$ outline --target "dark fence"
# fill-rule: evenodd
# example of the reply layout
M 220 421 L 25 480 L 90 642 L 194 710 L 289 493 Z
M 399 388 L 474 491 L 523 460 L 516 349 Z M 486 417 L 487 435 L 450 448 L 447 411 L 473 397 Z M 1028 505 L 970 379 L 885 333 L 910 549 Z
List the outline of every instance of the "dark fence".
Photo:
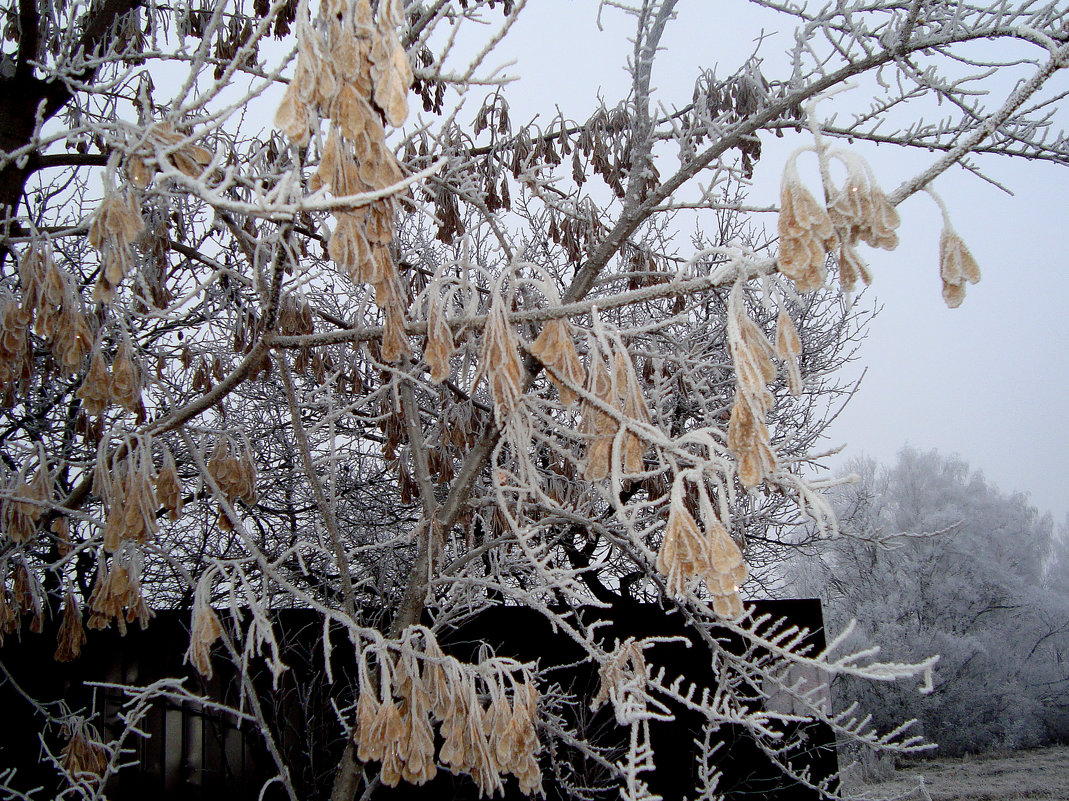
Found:
M 207 683 L 182 661 L 188 642 L 188 614 L 160 613 L 144 632 L 135 627 L 122 639 L 115 631 L 91 632 L 79 661 L 67 664 L 53 662 L 54 638 L 29 634 L 0 648 L 0 661 L 26 694 L 43 702 L 63 701 L 72 712 L 96 713 L 95 723 L 109 740 L 123 731 L 121 715 L 130 713 L 128 693 L 94 683 L 145 686 L 164 679 L 184 678 L 184 686 L 193 695 L 237 706 L 242 678 L 226 660 L 215 658 L 215 675 Z M 152 701 L 138 726 L 145 736 L 128 737 L 125 766 L 106 788 L 110 800 L 168 801 L 172 799 L 241 801 L 260 797 L 262 784 L 278 772 L 256 726 L 208 703 L 171 697 Z M 326 798 L 343 742 L 331 702 L 351 703 L 352 658 L 339 639 L 332 660 L 335 683 L 328 685 L 322 661 L 321 623 L 312 613 L 282 610 L 274 620 L 288 667 L 275 690 L 263 662 L 255 659 L 248 678 L 271 703 L 262 710 L 302 799 Z M 609 709 L 591 716 L 586 704 L 598 689 L 596 670 L 579 663 L 583 655 L 572 640 L 554 632 L 542 615 L 523 608 L 503 607 L 489 610 L 443 639 L 443 647 L 459 659 L 474 659 L 485 642 L 499 654 L 561 667 L 551 672 L 551 679 L 586 700 L 559 712 L 605 749 L 624 748 L 627 734 L 614 725 Z M 651 662 L 700 686 L 714 688 L 716 680 L 707 648 L 674 616 L 653 605 L 621 604 L 609 610 L 590 609 L 580 612 L 608 622 L 601 630 L 606 639 L 677 635 L 689 641 L 659 644 L 647 652 Z M 786 780 L 745 729 L 723 725 L 715 736 L 723 743 L 715 762 L 722 776 L 718 790 L 731 800 L 817 798 L 819 794 Z M 42 760 L 41 715 L 7 682 L 0 689 L 0 768 L 17 767 L 15 786 L 25 791 L 41 787 L 40 798 L 52 798 L 59 788 L 55 767 Z M 697 776 L 695 740 L 702 738 L 702 718 L 678 706 L 675 721 L 650 725 L 656 770 L 643 775 L 653 791 L 670 800 L 692 795 Z M 814 782 L 837 772 L 831 729 L 821 724 L 806 724 L 783 733 L 797 744 L 781 754 L 795 769 L 807 771 Z M 424 787 L 381 788 L 374 796 L 389 799 L 476 799 L 479 791 L 469 779 L 442 772 Z M 824 645 L 819 601 L 812 600 L 758 602 L 756 611 L 810 630 L 808 645 L 818 652 Z M 597 784 L 597 765 L 561 750 L 543 770 L 547 798 L 565 798 L 558 781 L 582 780 Z M 714 626 L 713 631 L 727 649 L 737 651 L 745 645 Z M 43 737 L 56 755 L 64 743 L 57 730 L 46 730 Z M 765 705 L 790 713 L 790 698 L 773 696 Z M 277 783 L 262 794 L 266 800 L 286 797 Z M 512 782 L 506 785 L 506 797 L 522 797 Z M 742 688 L 757 700 L 765 688 Z

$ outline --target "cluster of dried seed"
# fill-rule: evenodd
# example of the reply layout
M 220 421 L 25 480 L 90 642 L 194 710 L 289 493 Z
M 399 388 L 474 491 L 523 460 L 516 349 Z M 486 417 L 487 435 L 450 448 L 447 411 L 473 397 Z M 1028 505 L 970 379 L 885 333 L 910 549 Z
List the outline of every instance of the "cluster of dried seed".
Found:
M 977 262 L 956 232 L 947 223 L 941 233 L 939 250 L 940 260 L 940 273 L 943 285 L 942 292 L 945 303 L 950 308 L 957 308 L 963 301 L 966 289 L 966 283 L 978 283 L 980 279 L 980 271 Z
M 24 562 L 18 560 L 12 569 L 9 559 L 0 560 L 0 646 L 5 636 L 12 634 L 19 630 L 23 614 L 32 615 L 30 629 L 34 633 L 40 633 L 43 628 L 44 616 L 43 591 L 36 579 L 27 569 Z
M 899 244 L 896 230 L 900 223 L 899 215 L 878 185 L 867 163 L 855 154 L 837 150 L 834 155 L 846 165 L 847 175 L 842 187 L 826 186 L 826 196 L 830 198 L 826 208 L 806 189 L 798 174 L 795 155 L 787 162 L 781 186 L 781 209 L 779 219 L 780 251 L 778 262 L 782 273 L 793 280 L 801 292 L 812 291 L 822 286 L 826 277 L 826 254 L 837 247 L 841 285 L 848 292 L 854 289 L 859 278 L 867 284 L 872 278 L 855 249 L 860 240 L 871 246 L 892 250 Z
M 126 164 L 126 173 L 131 184 L 142 189 L 147 187 L 160 169 L 175 168 L 190 178 L 198 179 L 211 162 L 214 155 L 210 150 L 192 143 L 188 135 L 178 131 L 170 123 L 160 122 L 150 126 L 144 131 L 145 143 L 153 149 L 151 155 L 141 150 L 129 155 Z
M 15 544 L 21 544 L 29 541 L 35 535 L 38 522 L 50 503 L 53 490 L 53 480 L 42 449 L 39 452 L 39 466 L 32 479 L 27 480 L 28 460 L 9 486 L 5 488 L 3 499 L 0 503 L 0 527 L 5 535 Z
M 131 246 L 145 228 L 135 195 L 130 190 L 120 191 L 110 188 L 94 214 L 89 228 L 88 243 L 101 254 L 101 272 L 93 291 L 93 300 L 109 304 L 114 300 L 116 288 L 133 266 L 133 254 Z
M 447 322 L 443 296 L 439 293 L 431 293 L 428 305 L 426 344 L 424 350 L 424 358 L 430 370 L 430 380 L 438 385 L 450 375 L 450 359 L 457 347 L 450 327 Z
M 520 407 L 524 386 L 525 370 L 519 354 L 519 343 L 506 314 L 504 302 L 499 291 L 494 291 L 483 335 L 480 361 L 473 385 L 478 383 L 483 376 L 487 378 L 494 401 L 495 419 L 499 427 L 504 428 L 507 418 Z
M 802 393 L 802 381 L 798 362 L 798 358 L 802 352 L 801 340 L 792 320 L 786 310 L 781 308 L 777 318 L 777 322 L 775 338 L 775 354 L 785 363 L 787 370 L 789 391 L 796 397 Z
M 105 511 L 104 550 L 115 554 L 128 542 L 142 544 L 150 541 L 158 531 L 155 512 L 159 506 L 154 489 L 154 470 L 152 461 L 151 440 L 138 438 L 128 441 L 126 447 L 109 452 L 107 440 L 101 441 L 93 482 L 93 492 L 101 498 Z
M 161 469 L 157 473 L 155 484 L 156 496 L 159 504 L 168 510 L 169 520 L 176 521 L 181 515 L 183 503 L 181 483 L 173 456 L 167 447 L 163 445 L 163 460 Z
M 68 591 L 65 597 L 60 626 L 57 633 L 57 646 L 54 656 L 55 660 L 61 662 L 69 662 L 77 659 L 80 655 L 82 647 L 86 641 L 86 634 L 82 623 L 81 614 L 78 602 L 74 594 Z
M 57 265 L 47 247 L 31 247 L 24 253 L 19 266 L 24 309 L 35 317 L 34 332 L 49 340 L 53 356 L 65 374 L 72 375 L 81 369 L 84 358 L 90 351 L 95 338 L 91 319 L 84 311 L 80 293 L 72 277 Z
M 675 595 L 684 595 L 688 581 L 697 578 L 703 579 L 713 601 L 714 612 L 724 618 L 735 619 L 743 613 L 738 589 L 747 577 L 747 569 L 740 550 L 716 514 L 704 493 L 704 487 L 698 487 L 701 504 L 701 517 L 705 525 L 703 531 L 684 503 L 684 478 L 677 475 L 671 491 L 668 521 L 656 564 L 659 571 L 666 576 L 668 591 Z
M 569 322 L 564 318 L 546 321 L 538 337 L 531 345 L 531 353 L 544 365 L 553 384 L 557 387 L 562 404 L 568 405 L 574 402 L 577 396 L 572 386 L 584 386 L 586 375 L 575 347 Z
M 584 467 L 584 477 L 590 481 L 596 481 L 609 476 L 617 441 L 621 450 L 616 455 L 624 472 L 632 474 L 642 472 L 644 456 L 649 445 L 629 424 L 619 438 L 621 424 L 617 417 L 605 411 L 588 398 L 584 398 L 581 407 L 580 433 L 589 436 Z M 592 365 L 587 376 L 587 392 L 599 401 L 615 410 L 626 420 L 649 424 L 650 417 L 630 355 L 622 343 L 616 343 L 609 354 L 602 355 L 598 348 L 591 348 Z
M 306 146 L 321 117 L 331 119 L 332 125 L 323 148 L 320 163 L 308 186 L 313 191 L 326 187 L 336 196 L 348 196 L 385 189 L 399 182 L 403 176 L 395 156 L 386 144 L 383 120 L 396 127 L 407 119 L 407 94 L 413 78 L 408 58 L 396 31 L 404 21 L 403 4 L 398 0 L 383 0 L 374 13 L 368 0 L 333 0 L 325 5 L 320 27 L 303 26 L 299 37 L 297 67 L 276 115 L 276 124 L 297 144 Z M 397 361 L 411 352 L 403 331 L 404 304 L 390 247 L 394 237 L 395 200 L 387 196 L 367 205 L 339 212 L 336 226 L 327 247 L 330 255 L 355 280 L 373 285 L 377 304 L 385 313 L 382 355 L 386 361 Z
M 109 566 L 103 556 L 98 560 L 96 579 L 89 600 L 90 617 L 86 627 L 97 630 L 109 627 L 112 621 L 116 621 L 121 634 L 125 636 L 127 623 L 137 620 L 142 628 L 146 627 L 152 614 L 141 593 L 140 571 L 142 555 L 135 545 L 125 544 L 113 557 Z
M 186 661 L 191 662 L 199 673 L 206 679 L 211 679 L 213 672 L 210 657 L 211 647 L 222 634 L 222 626 L 210 603 L 211 573 L 205 573 L 198 583 L 194 596 L 191 624 L 190 644 L 186 654 Z
M 24 387 L 32 376 L 33 355 L 28 334 L 31 315 L 13 295 L 5 292 L 0 297 L 0 383 L 4 388 L 4 406 L 11 406 L 15 403 L 16 388 Z
M 778 261 L 780 271 L 795 282 L 800 292 L 806 292 L 814 290 L 822 286 L 826 277 L 825 257 L 827 252 L 838 242 L 830 216 L 827 211 L 808 190 L 802 182 L 797 170 L 795 159 L 791 158 L 787 163 L 781 185 L 781 205 L 778 223 L 780 246 Z
M 108 753 L 95 728 L 79 716 L 73 716 L 64 723 L 61 733 L 68 739 L 60 754 L 60 765 L 70 776 L 78 781 L 95 785 L 103 777 L 108 765 Z
M 254 504 L 257 500 L 255 463 L 247 443 L 239 444 L 231 435 L 224 435 L 217 441 L 207 465 L 208 471 L 231 508 L 237 499 L 248 505 Z M 225 510 L 221 507 L 218 522 L 219 526 L 226 531 L 233 530 L 233 524 Z
M 141 395 L 142 379 L 142 371 L 138 365 L 129 342 L 124 338 L 120 345 L 109 374 L 106 358 L 100 349 L 95 350 L 91 359 L 89 368 L 77 393 L 87 413 L 91 415 L 99 414 L 113 403 L 133 413 L 141 414 L 144 408 Z
M 736 284 L 729 299 L 729 311 L 727 331 L 729 348 L 735 368 L 736 394 L 729 421 L 728 446 L 737 459 L 739 478 L 745 487 L 754 487 L 776 468 L 776 462 L 765 417 L 774 400 L 766 384 L 775 380 L 777 372 L 772 356 L 776 353 L 765 335 L 747 314 L 742 296 L 741 284 Z
M 376 649 L 378 689 L 371 680 L 370 649 L 361 655 L 360 687 L 354 736 L 360 761 L 382 761 L 381 780 L 392 787 L 401 780 L 421 785 L 435 776 L 437 769 L 434 754 L 434 722 L 438 722 L 442 742 L 438 759 L 452 772 L 470 774 L 484 795 L 503 793 L 503 776 L 514 774 L 522 792 L 529 795 L 541 789 L 541 775 L 537 760 L 540 745 L 535 725 L 539 697 L 526 667 L 511 660 L 491 657 L 473 666 L 444 655 L 430 632 L 421 626 L 406 629 L 396 656 L 385 648 Z

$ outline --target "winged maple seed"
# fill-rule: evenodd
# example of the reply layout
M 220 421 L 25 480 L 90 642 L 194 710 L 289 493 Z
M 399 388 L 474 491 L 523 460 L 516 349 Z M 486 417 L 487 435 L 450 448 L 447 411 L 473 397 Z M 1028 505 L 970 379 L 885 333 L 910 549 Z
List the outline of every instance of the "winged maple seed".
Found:
M 99 455 L 94 476 L 94 490 L 102 499 L 106 512 L 103 548 L 110 553 L 117 553 L 126 542 L 147 543 L 159 532 L 155 514 L 159 505 L 153 487 L 153 470 L 150 441 L 137 439 L 128 448 L 125 456 Z M 106 450 L 107 442 L 103 439 L 100 448 Z
M 183 503 L 181 485 L 176 466 L 173 456 L 168 448 L 163 446 L 163 465 L 157 475 L 155 485 L 157 498 L 161 506 L 168 510 L 168 517 L 173 521 L 177 520 L 181 515 Z
M 537 760 L 540 743 L 535 730 L 538 696 L 526 667 L 512 660 L 490 657 L 473 666 L 444 655 L 430 631 L 422 626 L 408 627 L 396 641 L 382 641 L 358 654 L 359 690 L 353 734 L 359 760 L 382 762 L 381 781 L 391 787 L 402 781 L 421 785 L 436 775 L 434 723 L 439 723 L 441 742 L 438 758 L 452 773 L 469 773 L 486 796 L 503 791 L 502 777 L 510 772 L 518 778 L 522 792 L 529 794 L 541 788 L 541 776 Z M 377 681 L 372 681 L 372 658 L 377 666 Z
M 148 148 L 142 147 L 135 150 L 126 158 L 125 169 L 127 178 L 132 185 L 140 189 L 148 188 L 161 168 L 168 169 L 174 168 L 193 179 L 200 178 L 213 159 L 213 152 L 192 142 L 194 137 L 176 130 L 170 122 L 158 122 L 148 127 L 144 133 L 144 141 Z
M 802 352 L 802 346 L 800 338 L 791 318 L 785 309 L 781 308 L 778 315 L 775 339 L 775 347 L 776 355 L 785 363 L 788 374 L 788 384 L 791 395 L 798 397 L 802 391 L 802 382 L 799 368 L 798 359 Z
M 121 634 L 126 635 L 127 623 L 137 620 L 142 628 L 146 626 L 153 613 L 148 607 L 141 593 L 140 574 L 142 554 L 135 545 L 126 544 L 112 557 L 110 568 L 103 557 L 99 559 L 96 579 L 89 600 L 90 617 L 86 627 L 92 630 L 106 629 L 115 620 Z
M 574 344 L 570 325 L 565 318 L 546 321 L 538 337 L 531 345 L 530 351 L 546 368 L 551 381 L 558 390 L 562 404 L 569 405 L 578 397 L 572 387 L 585 385 L 586 376 Z
M 891 250 L 896 248 L 899 240 L 895 231 L 901 223 L 899 215 L 877 183 L 867 162 L 856 154 L 845 151 L 835 151 L 834 155 L 845 163 L 848 171 L 846 179 L 842 187 L 829 202 L 828 212 L 841 241 L 854 245 L 859 239 L 870 246 Z
M 89 367 L 76 394 L 82 402 L 83 409 L 90 415 L 98 415 L 106 409 L 112 398 L 110 376 L 102 349 L 98 347 L 93 352 Z
M 684 595 L 689 582 L 696 578 L 702 579 L 713 600 L 715 614 L 728 619 L 737 619 L 743 612 L 739 591 L 740 586 L 745 582 L 748 572 L 740 550 L 704 497 L 702 505 L 702 516 L 705 527 L 704 533 L 685 506 L 683 494 L 685 479 L 681 476 L 676 476 L 671 490 L 668 520 L 656 564 L 657 569 L 667 578 L 667 590 L 674 595 Z M 704 487 L 699 486 L 699 493 L 705 493 Z
M 86 640 L 86 634 L 82 622 L 80 608 L 77 600 L 73 593 L 68 591 L 65 597 L 61 621 L 57 634 L 57 646 L 54 656 L 55 661 L 64 662 L 69 662 L 77 659 Z
M 110 305 L 115 296 L 115 289 L 133 266 L 133 256 L 130 247 L 144 229 L 144 222 L 133 193 L 128 190 L 119 191 L 112 188 L 107 191 L 90 224 L 88 235 L 88 243 L 101 254 L 101 271 L 93 291 L 93 300 Z
M 950 308 L 956 308 L 961 305 L 965 295 L 965 283 L 978 283 L 980 279 L 980 269 L 975 259 L 962 240 L 952 228 L 946 225 L 941 232 L 939 252 L 940 258 L 940 273 L 943 284 L 943 295 L 946 305 Z
M 596 347 L 591 348 L 592 366 L 587 375 L 587 391 L 604 404 L 613 408 L 626 420 L 648 424 L 650 417 L 630 356 L 624 345 L 618 342 L 611 352 L 612 368 L 611 373 L 605 358 Z M 609 475 L 620 421 L 584 397 L 581 409 L 580 433 L 591 435 L 587 445 L 584 476 L 589 481 L 601 480 Z M 643 459 L 649 444 L 628 425 L 621 439 L 619 458 L 622 470 L 627 473 L 638 473 L 644 469 Z
M 433 383 L 440 384 L 450 375 L 450 359 L 456 348 L 451 328 L 448 324 L 443 306 L 443 295 L 438 292 L 432 292 L 428 304 L 426 344 L 424 351 L 424 358 L 430 370 L 430 378 Z
M 812 291 L 822 286 L 826 277 L 825 254 L 839 242 L 827 211 L 804 186 L 797 171 L 795 155 L 787 162 L 781 185 L 781 206 L 778 222 L 780 245 L 778 263 L 782 273 L 793 280 L 800 292 Z
M 36 532 L 37 524 L 49 504 L 53 490 L 53 480 L 43 454 L 39 452 L 39 466 L 32 479 L 26 482 L 24 472 L 17 475 L 0 503 L 0 526 L 9 539 L 16 544 L 22 544 L 32 539 Z
M 69 776 L 80 783 L 87 783 L 94 785 L 103 777 L 109 762 L 107 749 L 100 741 L 100 736 L 94 727 L 79 716 L 72 716 L 64 722 L 61 731 L 62 736 L 67 737 L 67 742 L 60 753 L 60 765 Z
M 116 404 L 133 413 L 137 413 L 142 407 L 141 392 L 142 373 L 134 358 L 133 352 L 129 342 L 124 338 L 120 345 L 113 364 L 111 378 L 108 385 L 111 400 Z
M 407 94 L 413 79 L 411 67 L 396 30 L 404 21 L 403 6 L 395 0 L 379 3 L 376 15 L 367 0 L 358 0 L 353 7 L 345 0 L 334 0 L 316 23 L 299 26 L 298 57 L 295 72 L 276 115 L 276 123 L 295 144 L 306 145 L 323 117 L 332 122 L 318 167 L 308 183 L 312 192 L 327 188 L 337 196 L 348 196 L 385 189 L 399 182 L 404 176 L 395 156 L 386 144 L 384 120 L 396 128 L 403 124 L 408 115 Z M 369 282 L 376 290 L 376 304 L 384 310 L 385 330 L 382 352 L 385 361 L 397 361 L 411 353 L 403 334 L 404 313 L 403 294 L 396 289 L 397 272 L 389 246 L 394 238 L 395 203 L 389 198 L 381 198 L 365 208 L 337 212 L 337 225 L 328 244 L 329 255 L 355 281 Z
M 473 387 L 483 377 L 487 378 L 494 401 L 495 422 L 503 429 L 508 418 L 521 404 L 525 372 L 519 353 L 518 341 L 508 320 L 500 291 L 494 291 L 484 331 L 479 365 L 473 383 Z
M 232 506 L 237 499 L 248 505 L 254 504 L 257 500 L 255 463 L 247 446 L 240 446 L 229 434 L 223 436 L 217 441 L 207 465 L 208 471 L 225 498 L 227 503 Z M 225 531 L 233 530 L 234 525 L 224 508 L 221 508 L 217 524 Z
M 211 646 L 222 636 L 222 627 L 218 617 L 210 605 L 211 573 L 207 571 L 201 578 L 195 590 L 191 621 L 190 644 L 186 653 L 186 661 L 192 663 L 196 670 L 206 679 L 211 679 L 213 672 L 210 657 Z
M 729 421 L 728 445 L 738 462 L 738 476 L 745 487 L 753 487 L 760 483 L 776 466 L 776 458 L 771 446 L 769 432 L 764 419 L 774 400 L 766 385 L 775 379 L 776 371 L 772 358 L 775 352 L 765 335 L 749 317 L 742 299 L 741 284 L 736 284 L 729 299 L 728 343 L 735 369 L 736 381 L 736 394 Z

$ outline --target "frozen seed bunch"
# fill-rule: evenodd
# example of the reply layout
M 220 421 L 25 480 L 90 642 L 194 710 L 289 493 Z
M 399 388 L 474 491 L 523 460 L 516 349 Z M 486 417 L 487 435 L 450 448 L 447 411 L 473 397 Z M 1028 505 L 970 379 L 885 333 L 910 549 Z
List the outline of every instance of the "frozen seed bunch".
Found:
M 685 479 L 680 475 L 675 478 L 671 492 L 668 521 L 656 563 L 657 569 L 667 578 L 667 590 L 674 595 L 683 595 L 689 582 L 694 579 L 701 579 L 712 597 L 715 614 L 727 619 L 736 619 L 743 613 L 739 590 L 748 573 L 741 551 L 727 531 L 704 494 L 704 486 L 699 484 L 696 489 L 699 494 L 703 529 L 687 508 L 684 497 Z

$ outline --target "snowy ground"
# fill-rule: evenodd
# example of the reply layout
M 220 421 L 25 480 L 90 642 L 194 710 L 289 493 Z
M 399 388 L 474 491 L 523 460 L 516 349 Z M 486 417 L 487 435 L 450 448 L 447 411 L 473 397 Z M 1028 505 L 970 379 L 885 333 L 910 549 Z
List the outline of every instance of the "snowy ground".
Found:
M 855 788 L 856 798 L 883 799 L 951 801 L 1069 801 L 1069 747 L 1061 746 L 1003 754 L 929 760 L 900 767 L 892 780 L 864 784 Z M 924 787 L 918 788 L 921 779 Z

